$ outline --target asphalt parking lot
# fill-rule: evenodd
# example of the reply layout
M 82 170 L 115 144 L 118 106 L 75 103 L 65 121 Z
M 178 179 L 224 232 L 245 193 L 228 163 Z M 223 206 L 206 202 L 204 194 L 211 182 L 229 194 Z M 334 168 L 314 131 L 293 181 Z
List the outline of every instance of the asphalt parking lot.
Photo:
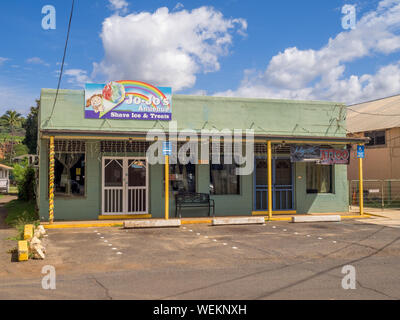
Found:
M 399 229 L 349 220 L 338 223 L 318 223 L 296 224 L 284 222 L 269 222 L 265 225 L 229 226 L 188 225 L 171 229 L 126 229 L 118 228 L 55 229 L 48 230 L 47 245 L 47 257 L 45 261 L 7 262 L 1 272 L 0 299 L 221 299 L 400 299 L 400 239 Z M 44 265 L 53 265 L 56 271 L 56 290 L 43 290 L 41 284 L 43 275 L 41 271 Z M 341 273 L 343 265 L 353 265 L 356 271 L 356 289 L 342 289 L 342 280 L 345 275 Z

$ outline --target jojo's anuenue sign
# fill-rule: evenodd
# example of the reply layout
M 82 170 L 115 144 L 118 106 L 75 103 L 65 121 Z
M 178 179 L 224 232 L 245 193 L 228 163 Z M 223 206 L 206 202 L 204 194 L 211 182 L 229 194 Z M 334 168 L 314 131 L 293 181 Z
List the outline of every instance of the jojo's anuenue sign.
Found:
M 172 113 L 172 91 L 170 87 L 156 87 L 145 82 L 129 80 L 122 80 L 120 81 L 112 81 L 106 84 L 86 84 L 85 89 L 85 118 L 98 119 L 113 119 L 136 120 L 159 120 L 170 121 Z

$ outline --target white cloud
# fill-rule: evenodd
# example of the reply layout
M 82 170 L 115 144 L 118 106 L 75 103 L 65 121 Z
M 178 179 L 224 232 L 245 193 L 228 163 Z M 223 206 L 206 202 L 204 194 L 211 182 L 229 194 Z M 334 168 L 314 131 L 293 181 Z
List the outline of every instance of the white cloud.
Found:
M 129 4 L 128 3 L 126 0 L 109 0 L 109 5 L 110 9 L 117 12 L 118 13 L 124 14 L 127 13 Z
M 31 57 L 26 60 L 27 63 L 32 64 L 43 65 L 48 66 L 51 65 L 47 63 L 40 58 L 38 57 Z
M 242 19 L 232 19 L 224 18 L 222 13 L 210 7 L 201 7 L 191 11 L 183 10 L 176 12 L 171 12 L 163 6 L 153 13 L 143 12 L 122 17 L 115 14 L 104 21 L 101 36 L 105 52 L 105 57 L 103 61 L 94 64 L 93 76 L 104 75 L 108 80 L 115 79 L 138 79 L 150 82 L 160 86 L 172 86 L 174 91 L 192 87 L 196 81 L 196 74 L 218 71 L 220 67 L 219 58 L 227 54 L 235 31 L 244 33 L 247 27 L 246 21 Z
M 360 76 L 354 75 L 344 78 L 345 66 L 359 59 L 379 55 L 386 55 L 400 51 L 400 1 L 384 0 L 378 4 L 377 10 L 366 13 L 357 23 L 356 29 L 340 33 L 323 47 L 317 50 L 312 49 L 301 50 L 296 47 L 288 48 L 271 58 L 264 72 L 247 72 L 238 89 L 215 93 L 219 95 L 261 97 L 299 99 L 319 99 L 340 101 L 351 103 L 383 96 L 400 93 L 400 81 L 398 81 L 399 63 L 397 62 L 382 67 L 373 75 L 366 74 Z
M 80 69 L 68 69 L 64 71 L 64 75 L 68 77 L 68 78 L 67 82 L 76 86 L 83 87 L 85 83 L 87 83 L 91 82 L 91 78 L 87 75 L 87 71 Z
M 1 57 L 0 58 L 0 66 L 5 62 L 9 60 L 9 58 Z

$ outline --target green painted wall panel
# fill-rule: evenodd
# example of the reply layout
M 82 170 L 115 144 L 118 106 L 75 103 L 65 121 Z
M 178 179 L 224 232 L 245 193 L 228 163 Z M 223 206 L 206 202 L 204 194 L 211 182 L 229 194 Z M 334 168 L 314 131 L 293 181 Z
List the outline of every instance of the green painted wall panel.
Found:
M 334 174 L 333 189 L 334 193 L 328 194 L 306 194 L 306 163 L 296 163 L 296 173 L 295 177 L 296 181 L 296 197 L 297 213 L 316 213 L 339 212 L 346 212 L 349 210 L 348 201 L 347 165 L 335 165 L 333 170 Z

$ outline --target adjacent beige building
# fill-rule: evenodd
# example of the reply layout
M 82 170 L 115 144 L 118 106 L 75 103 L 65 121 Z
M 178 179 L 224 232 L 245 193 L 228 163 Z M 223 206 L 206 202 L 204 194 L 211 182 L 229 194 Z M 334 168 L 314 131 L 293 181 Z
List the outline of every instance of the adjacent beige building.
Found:
M 393 96 L 349 106 L 347 110 L 347 128 L 349 137 L 370 137 L 370 142 L 365 148 L 365 158 L 363 164 L 363 173 L 364 179 L 369 180 L 375 179 L 379 180 L 400 179 L 400 95 Z M 356 148 L 354 146 L 351 152 L 351 160 L 348 169 L 348 180 L 358 180 L 358 164 L 356 156 Z

